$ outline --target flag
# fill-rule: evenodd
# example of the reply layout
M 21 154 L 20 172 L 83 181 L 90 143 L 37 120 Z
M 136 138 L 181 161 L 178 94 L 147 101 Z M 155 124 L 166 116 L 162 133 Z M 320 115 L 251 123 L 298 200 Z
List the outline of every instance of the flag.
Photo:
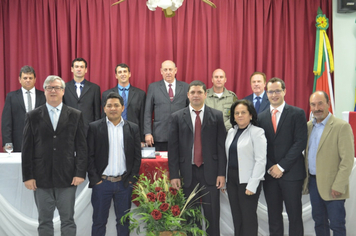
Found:
M 329 39 L 326 33 L 326 29 L 328 29 L 329 25 L 328 20 L 319 7 L 316 18 L 316 32 L 315 55 L 314 66 L 313 70 L 314 74 L 314 81 L 313 92 L 320 90 L 325 91 L 328 95 L 330 99 L 330 104 L 329 111 L 334 114 L 334 96 L 332 83 L 330 73 L 334 72 L 334 64 L 333 57 L 330 44 Z
M 356 111 L 356 87 L 355 89 L 355 98 L 354 105 L 355 103 L 354 108 L 355 113 Z

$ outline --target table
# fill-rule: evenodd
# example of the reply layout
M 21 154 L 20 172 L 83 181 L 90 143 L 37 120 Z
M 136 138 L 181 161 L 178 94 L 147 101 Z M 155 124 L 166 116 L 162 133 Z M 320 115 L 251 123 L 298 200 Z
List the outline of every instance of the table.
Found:
M 7 153 L 0 153 L 0 236 L 14 235 L 19 236 L 32 236 L 37 235 L 37 209 L 34 202 L 33 192 L 25 188 L 22 182 L 21 165 L 21 153 L 13 153 L 11 158 L 7 157 Z M 86 236 L 91 235 L 92 211 L 92 207 L 90 202 L 91 190 L 87 186 L 87 179 L 85 183 L 78 186 L 76 199 L 75 212 L 75 219 L 77 226 L 77 236 Z M 356 212 L 353 210 L 356 209 L 356 173 L 355 164 L 350 179 L 350 194 L 351 198 L 346 201 L 346 208 L 347 214 L 346 225 L 349 233 L 355 232 Z M 233 226 L 228 198 L 226 194 L 221 193 L 221 235 L 225 236 L 229 236 L 233 235 Z M 268 225 L 267 210 L 263 193 L 261 193 L 260 200 L 258 205 L 259 227 L 259 235 L 268 235 Z M 311 217 L 311 207 L 309 203 L 309 196 L 303 196 L 303 216 L 305 231 L 305 235 L 315 235 L 313 228 L 314 224 Z M 167 167 L 167 159 L 161 158 L 155 159 L 143 159 L 142 162 L 141 170 L 147 170 L 152 171 L 156 165 Z M 107 226 L 107 236 L 116 235 L 115 223 L 115 216 L 113 206 L 110 210 L 110 214 Z M 55 235 L 60 236 L 60 221 L 57 212 L 54 219 Z M 288 232 L 288 221 L 287 216 L 284 212 L 285 232 Z M 133 232 L 130 236 L 137 236 Z M 148 172 L 153 176 L 154 172 Z
M 166 153 L 167 152 L 161 152 L 165 154 L 158 156 L 157 155 L 155 159 L 142 159 L 139 173 L 141 174 L 143 173 L 150 179 L 158 178 L 161 177 L 161 172 L 160 170 L 164 171 L 169 169 L 168 166 L 168 159 Z M 170 174 L 168 173 L 167 173 L 168 175 Z M 156 178 L 155 176 L 156 174 Z

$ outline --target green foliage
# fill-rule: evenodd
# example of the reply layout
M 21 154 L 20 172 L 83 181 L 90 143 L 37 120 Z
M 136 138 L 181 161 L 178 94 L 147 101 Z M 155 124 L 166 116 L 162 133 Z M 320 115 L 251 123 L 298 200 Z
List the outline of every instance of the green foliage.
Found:
M 205 223 L 206 227 L 208 227 L 208 223 L 204 216 L 201 214 L 200 207 L 198 207 L 194 196 L 203 189 L 196 186 L 190 196 L 186 199 L 181 188 L 178 190 L 173 189 L 167 176 L 161 169 L 162 174 L 160 178 L 156 178 L 157 174 L 154 176 L 154 180 L 152 181 L 142 174 L 139 179 L 134 188 L 133 193 L 135 197 L 134 201 L 138 202 L 138 207 L 133 209 L 120 219 L 122 223 L 129 219 L 130 223 L 129 229 L 140 235 L 141 225 L 145 231 L 145 235 L 152 236 L 157 236 L 160 232 L 167 231 L 175 231 L 174 235 L 185 235 L 189 232 L 195 235 L 207 235 L 204 231 L 199 228 L 196 222 Z

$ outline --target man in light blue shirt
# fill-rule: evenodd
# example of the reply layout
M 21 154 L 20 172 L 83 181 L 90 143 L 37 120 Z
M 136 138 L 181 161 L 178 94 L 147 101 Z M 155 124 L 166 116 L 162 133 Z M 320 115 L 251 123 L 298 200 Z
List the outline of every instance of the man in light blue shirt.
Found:
M 39 220 L 38 233 L 41 236 L 54 236 L 53 219 L 53 214 L 56 208 L 57 208 L 61 221 L 61 231 L 62 235 L 73 236 L 77 235 L 74 217 L 75 193 L 78 185 L 84 181 L 87 169 L 87 146 L 86 142 L 83 117 L 81 112 L 62 103 L 65 87 L 65 83 L 60 77 L 51 75 L 45 81 L 43 87 L 45 91 L 46 104 L 26 113 L 25 126 L 24 125 L 22 148 L 22 174 L 24 183 L 26 188 L 34 191 L 34 197 L 38 211 L 38 222 Z
M 306 159 L 307 181 L 303 188 L 305 193 L 309 191 L 312 208 L 312 216 L 315 223 L 315 231 L 317 236 L 329 236 L 332 229 L 334 236 L 346 236 L 345 217 L 346 215 L 344 205 L 345 199 L 349 198 L 349 178 L 354 161 L 354 146 L 352 129 L 348 123 L 333 116 L 329 111 L 330 102 L 327 94 L 323 91 L 316 91 L 310 97 L 310 106 L 314 119 L 308 122 L 308 145 L 306 149 Z
M 123 99 L 125 108 L 122 114 L 123 119 L 130 121 L 138 125 L 140 129 L 140 134 L 142 146 L 145 146 L 144 143 L 143 127 L 145 103 L 146 99 L 146 95 L 144 91 L 134 86 L 130 83 L 131 73 L 130 69 L 128 65 L 123 63 L 119 63 L 115 68 L 115 76 L 117 80 L 117 85 L 110 89 L 103 92 L 102 97 L 102 109 L 103 107 L 102 117 L 105 117 L 106 115 L 104 111 L 104 107 L 106 103 L 106 98 L 109 93 L 114 92 L 118 93 Z

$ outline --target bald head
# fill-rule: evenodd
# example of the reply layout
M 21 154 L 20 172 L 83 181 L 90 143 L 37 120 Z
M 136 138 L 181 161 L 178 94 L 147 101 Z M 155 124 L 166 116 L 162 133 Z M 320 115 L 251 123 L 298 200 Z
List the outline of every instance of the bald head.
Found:
M 163 78 L 167 83 L 173 83 L 175 78 L 176 72 L 177 74 L 177 69 L 175 64 L 174 62 L 170 60 L 167 60 L 162 63 L 161 68 L 160 70 Z
M 226 86 L 224 86 L 227 80 L 225 72 L 221 69 L 217 69 L 213 71 L 212 77 L 213 89 L 215 93 L 222 93 L 225 87 Z

